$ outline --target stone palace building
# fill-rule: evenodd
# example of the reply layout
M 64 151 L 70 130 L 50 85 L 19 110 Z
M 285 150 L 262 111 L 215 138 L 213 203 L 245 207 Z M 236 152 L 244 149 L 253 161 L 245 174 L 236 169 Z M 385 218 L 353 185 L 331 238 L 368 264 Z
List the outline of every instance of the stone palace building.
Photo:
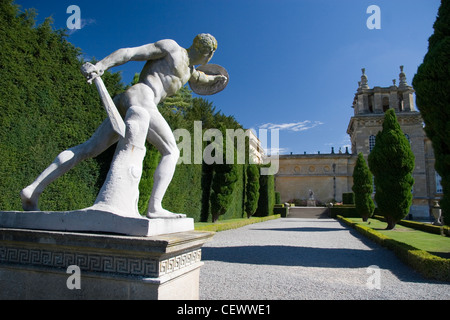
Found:
M 413 88 L 408 85 L 405 74 L 401 65 L 398 86 L 395 79 L 390 87 L 369 87 L 367 77 L 363 68 L 361 79 L 353 101 L 354 116 L 350 119 L 347 130 L 351 141 L 351 151 L 347 150 L 335 152 L 334 150 L 329 154 L 279 155 L 279 170 L 275 177 L 276 191 L 280 192 L 282 202 L 296 200 L 307 200 L 312 190 L 315 200 L 320 203 L 327 203 L 333 200 L 341 202 L 343 193 L 352 192 L 353 181 L 352 176 L 358 153 L 362 152 L 366 160 L 375 143 L 376 134 L 381 130 L 385 111 L 390 108 L 394 109 L 401 127 L 411 145 L 412 150 L 415 156 L 415 168 L 413 174 L 415 181 L 413 189 L 413 203 L 410 210 L 410 219 L 426 219 L 430 217 L 430 209 L 435 199 L 439 199 L 442 195 L 442 188 L 440 184 L 440 178 L 434 170 L 434 155 L 431 144 L 424 131 L 422 117 L 414 105 Z

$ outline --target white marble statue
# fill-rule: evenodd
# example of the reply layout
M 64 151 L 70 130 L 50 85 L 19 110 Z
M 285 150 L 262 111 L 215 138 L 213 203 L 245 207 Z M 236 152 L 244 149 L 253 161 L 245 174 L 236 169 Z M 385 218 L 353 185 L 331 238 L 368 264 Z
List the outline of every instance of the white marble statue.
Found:
M 138 47 L 119 49 L 94 65 L 86 64 L 83 69 L 84 75 L 90 80 L 97 76 L 101 76 L 107 69 L 118 66 L 130 61 L 147 61 L 140 75 L 139 82 L 123 93 L 114 98 L 114 103 L 123 118 L 131 107 L 141 107 L 149 113 L 149 124 L 146 139 L 160 151 L 162 158 L 154 174 L 154 184 L 148 207 L 147 218 L 178 218 L 186 216 L 172 213 L 162 208 L 162 199 L 172 179 L 179 156 L 179 151 L 173 134 L 168 124 L 157 109 L 158 103 L 177 92 L 186 82 L 215 86 L 228 80 L 224 75 L 211 75 L 195 70 L 194 65 L 206 65 L 212 57 L 217 47 L 217 43 L 214 37 L 208 34 L 199 34 L 195 38 L 191 47 L 187 49 L 182 48 L 174 40 L 162 40 Z M 90 139 L 83 143 L 60 153 L 51 165 L 40 174 L 34 182 L 21 191 L 22 203 L 25 211 L 37 211 L 39 197 L 47 185 L 68 171 L 84 159 L 97 156 L 121 138 L 112 128 L 110 120 L 106 119 L 99 127 Z

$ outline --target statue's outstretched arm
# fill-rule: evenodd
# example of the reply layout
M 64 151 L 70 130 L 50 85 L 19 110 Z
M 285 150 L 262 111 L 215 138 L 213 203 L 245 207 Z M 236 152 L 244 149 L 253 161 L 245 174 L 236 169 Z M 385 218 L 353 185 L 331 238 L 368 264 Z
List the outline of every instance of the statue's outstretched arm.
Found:
M 116 51 L 106 57 L 102 60 L 96 64 L 96 68 L 102 73 L 106 70 L 113 67 L 121 65 L 130 61 L 139 61 L 156 60 L 164 57 L 174 46 L 179 46 L 172 40 L 161 40 L 155 43 L 147 44 L 142 46 L 129 48 L 123 48 Z

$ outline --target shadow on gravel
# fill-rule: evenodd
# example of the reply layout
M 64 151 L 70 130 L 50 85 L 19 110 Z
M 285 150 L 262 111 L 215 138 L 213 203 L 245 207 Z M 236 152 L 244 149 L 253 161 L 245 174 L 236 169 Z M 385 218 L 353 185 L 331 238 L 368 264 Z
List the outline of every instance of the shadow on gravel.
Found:
M 263 229 L 251 228 L 251 230 L 273 231 L 281 231 L 300 232 L 314 232 L 333 231 L 347 231 L 346 229 L 340 228 L 331 228 L 311 227 L 297 227 L 295 228 L 265 228 Z
M 348 268 L 357 268 L 366 267 L 373 264 L 383 267 L 383 261 L 378 261 L 376 253 L 372 250 L 345 249 L 335 248 L 320 248 L 293 246 L 270 245 L 268 246 L 245 246 L 223 247 L 202 247 L 202 260 L 211 260 L 235 263 L 269 265 L 300 266 L 309 267 Z
M 366 268 L 372 265 L 376 265 L 383 269 L 389 269 L 400 279 L 404 281 L 421 282 L 429 282 L 411 269 L 399 261 L 393 256 L 386 259 L 386 251 L 374 250 L 347 249 L 335 248 L 320 248 L 293 246 L 271 245 L 267 246 L 245 246 L 223 247 L 202 247 L 202 261 L 218 261 L 230 263 L 261 265 L 288 266 L 314 267 L 333 268 Z

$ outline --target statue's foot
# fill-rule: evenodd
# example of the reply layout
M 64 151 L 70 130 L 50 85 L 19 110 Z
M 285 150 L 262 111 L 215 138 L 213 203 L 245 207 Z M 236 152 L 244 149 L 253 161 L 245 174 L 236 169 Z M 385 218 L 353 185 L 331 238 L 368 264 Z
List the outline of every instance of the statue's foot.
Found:
M 20 196 L 22 201 L 22 206 L 25 211 L 39 211 L 38 204 L 38 198 L 37 196 L 33 196 L 33 189 L 29 186 L 25 188 L 20 192 Z
M 184 214 L 179 214 L 173 213 L 169 211 L 162 209 L 155 212 L 148 212 L 147 217 L 147 218 L 152 219 L 173 219 L 186 218 L 186 215 Z

